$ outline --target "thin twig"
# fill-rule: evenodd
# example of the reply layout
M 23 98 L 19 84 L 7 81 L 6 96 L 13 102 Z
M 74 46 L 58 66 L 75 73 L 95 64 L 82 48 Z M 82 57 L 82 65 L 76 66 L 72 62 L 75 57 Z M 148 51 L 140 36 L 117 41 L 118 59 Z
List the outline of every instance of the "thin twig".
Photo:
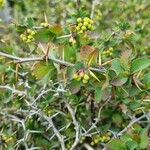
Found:
M 134 124 L 142 119 L 146 117 L 146 114 L 142 115 L 141 117 L 133 119 L 128 125 L 127 127 L 126 127 L 121 131 L 117 134 L 117 137 L 122 135 L 124 133 L 130 128 L 134 125 L 132 124 Z
M 66 102 L 66 106 L 71 115 L 73 122 L 75 131 L 76 131 L 75 141 L 74 142 L 70 149 L 71 150 L 75 149 L 75 148 L 78 144 L 80 140 L 80 127 L 79 123 L 76 119 L 74 110 L 71 108 L 70 104 Z
M 33 106 L 30 104 L 31 107 L 36 111 L 38 115 L 46 120 L 52 128 L 53 130 L 53 131 L 58 139 L 59 143 L 60 141 L 61 148 L 62 150 L 66 150 L 64 139 L 64 137 L 60 134 L 59 130 L 58 130 L 53 122 L 52 117 L 49 117 L 45 115 L 42 111 L 35 106 Z
M 92 19 L 94 16 L 95 6 L 99 4 L 100 2 L 100 0 L 93 0 L 92 2 L 92 6 L 90 18 Z
M 94 150 L 89 144 L 85 143 L 84 146 L 87 150 Z
M 0 89 L 6 89 L 12 91 L 12 93 L 17 94 L 20 96 L 22 96 L 26 95 L 26 92 L 24 91 L 20 91 L 13 88 L 9 86 L 5 85 L 4 86 L 0 85 Z
M 6 57 L 11 59 L 15 60 L 16 63 L 23 63 L 37 61 L 41 61 L 45 60 L 45 57 L 44 56 L 42 57 L 26 58 L 22 58 L 18 57 L 8 54 L 4 53 L 5 52 L 0 52 L 0 56 Z M 61 64 L 61 65 L 74 67 L 75 65 L 75 64 L 65 61 L 50 57 L 47 58 L 55 63 L 60 64 Z M 103 73 L 106 72 L 105 68 L 104 67 L 100 68 L 96 68 L 90 67 L 88 68 L 92 71 Z

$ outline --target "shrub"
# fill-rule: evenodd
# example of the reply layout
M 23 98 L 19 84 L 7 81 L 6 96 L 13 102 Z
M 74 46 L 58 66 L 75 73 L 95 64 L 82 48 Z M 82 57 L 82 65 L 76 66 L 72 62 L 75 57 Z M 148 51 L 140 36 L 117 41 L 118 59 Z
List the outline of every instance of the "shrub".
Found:
M 0 120 L 0 137 L 1 149 L 13 150 L 14 149 L 40 149 L 44 150 L 53 149 L 71 150 L 76 149 L 85 149 L 136 150 L 149 149 L 150 98 L 150 73 L 149 38 L 150 34 L 149 27 L 150 22 L 149 15 L 150 1 L 127 0 L 127 2 L 115 0 L 99 1 L 95 0 L 91 1 L 79 0 L 76 2 L 68 0 L 61 1 L 57 0 L 54 1 L 42 0 L 33 1 L 28 0 L 24 1 L 11 1 L 13 22 L 9 24 L 5 24 L 2 19 L 0 26 L 1 30 L 0 51 Z

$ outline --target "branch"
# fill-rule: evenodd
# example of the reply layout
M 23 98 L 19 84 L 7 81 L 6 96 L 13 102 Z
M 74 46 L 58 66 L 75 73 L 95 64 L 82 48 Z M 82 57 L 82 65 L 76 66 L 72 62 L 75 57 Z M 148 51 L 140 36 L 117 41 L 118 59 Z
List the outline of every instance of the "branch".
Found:
M 146 117 L 146 114 L 142 115 L 141 117 L 133 119 L 128 125 L 128 126 L 124 128 L 124 129 L 117 134 L 117 137 L 122 135 L 124 133 L 130 128 L 132 127 L 132 125 L 144 118 Z
M 78 12 L 80 9 L 81 0 L 76 0 L 76 6 Z
M 44 115 L 40 116 L 43 117 L 49 122 L 49 123 L 52 127 L 54 132 L 56 135 L 60 143 L 62 150 L 66 150 L 63 136 L 61 135 L 59 131 L 55 126 L 52 120 L 53 119 Z
M 6 85 L 4 86 L 0 85 L 0 89 L 6 89 L 12 91 L 12 93 L 19 94 L 17 95 L 22 96 L 26 95 L 26 92 L 24 91 L 20 91 L 10 87 Z
M 95 7 L 97 5 L 100 3 L 100 0 L 93 0 L 92 5 L 91 13 L 90 18 L 92 19 L 94 15 Z
M 55 123 L 54 125 L 52 118 L 54 117 L 49 117 L 47 116 L 39 109 L 37 107 L 30 104 L 30 107 L 33 108 L 40 117 L 45 119 L 49 124 L 49 126 L 50 124 L 52 128 L 54 133 L 57 137 L 59 142 L 60 142 L 61 148 L 62 150 L 66 150 L 64 139 L 63 135 L 61 135 L 59 131 L 55 126 Z
M 45 60 L 45 57 L 40 57 L 26 58 L 22 58 L 18 57 L 8 54 L 1 52 L 0 51 L 0 56 L 1 56 L 12 59 L 17 63 L 34 62 L 32 61 L 41 61 Z M 65 61 L 50 57 L 48 59 L 54 62 L 55 63 L 60 64 L 66 66 L 71 66 L 71 67 L 75 66 L 75 64 Z M 100 68 L 96 68 L 90 67 L 89 69 L 92 71 L 94 71 L 102 73 L 106 72 L 105 68 L 104 67 Z
M 84 146 L 87 150 L 94 150 L 89 144 L 85 143 Z
M 78 144 L 80 140 L 80 127 L 78 121 L 76 119 L 74 110 L 72 109 L 70 105 L 66 102 L 66 106 L 71 115 L 73 121 L 74 127 L 74 128 L 76 132 L 75 140 L 71 148 L 69 149 L 71 150 L 75 149 L 75 148 Z

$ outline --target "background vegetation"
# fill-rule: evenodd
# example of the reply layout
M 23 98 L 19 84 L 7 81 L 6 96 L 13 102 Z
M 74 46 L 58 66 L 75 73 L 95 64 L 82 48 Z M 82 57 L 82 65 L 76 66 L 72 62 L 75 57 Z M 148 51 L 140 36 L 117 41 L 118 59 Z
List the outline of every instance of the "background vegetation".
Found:
M 150 17 L 149 13 L 150 7 L 150 1 L 146 0 L 76 0 L 26 0 L 8 1 L 0 0 L 1 17 L 0 28 L 0 149 L 5 150 L 33 150 L 37 149 L 44 150 L 103 150 L 150 150 L 150 145 L 149 139 L 150 111 Z M 7 16 L 1 13 L 7 9 Z M 7 6 L 7 4 L 10 8 L 10 14 Z

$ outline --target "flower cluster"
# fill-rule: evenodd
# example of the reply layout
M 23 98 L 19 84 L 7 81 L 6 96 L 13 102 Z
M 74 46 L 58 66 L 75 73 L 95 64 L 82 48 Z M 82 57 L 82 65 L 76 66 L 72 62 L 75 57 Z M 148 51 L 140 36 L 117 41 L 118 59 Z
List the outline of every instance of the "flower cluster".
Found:
M 93 138 L 92 142 L 89 144 L 92 146 L 96 145 L 100 143 L 106 143 L 111 139 L 111 135 L 113 135 L 109 132 L 105 133 L 107 134 L 97 135 L 96 134 Z
M 92 24 L 94 24 L 93 20 L 87 17 L 83 18 L 77 18 L 77 23 L 76 30 L 78 34 L 81 34 L 86 32 L 87 31 L 93 31 L 95 28 L 96 27 Z
M 114 49 L 111 47 L 110 48 L 102 52 L 102 55 L 105 56 L 112 56 L 113 54 Z
M 88 74 L 86 74 L 84 70 L 80 70 L 80 71 L 76 73 L 73 75 L 73 79 L 78 80 L 76 81 L 81 81 L 81 79 L 84 84 L 88 83 L 88 82 L 90 78 Z
M 36 31 L 32 31 L 31 29 L 27 29 L 24 33 L 20 35 L 20 37 L 23 41 L 27 43 L 30 43 L 36 40 L 35 39 L 34 37 L 36 33 Z

